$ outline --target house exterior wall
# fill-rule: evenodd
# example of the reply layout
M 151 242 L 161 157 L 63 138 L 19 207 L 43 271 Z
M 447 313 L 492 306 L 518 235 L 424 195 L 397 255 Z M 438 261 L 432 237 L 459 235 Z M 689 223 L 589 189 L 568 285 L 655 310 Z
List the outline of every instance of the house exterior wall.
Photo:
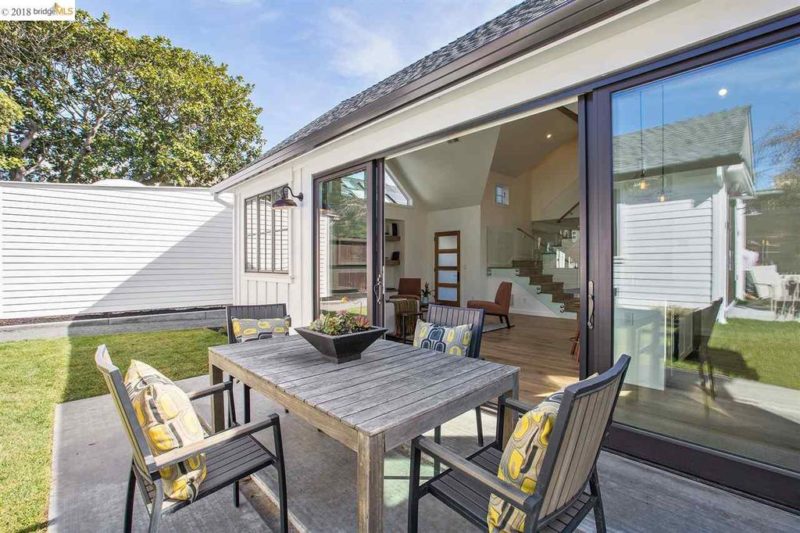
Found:
M 311 321 L 313 312 L 313 213 L 311 197 L 314 175 L 452 126 L 636 64 L 796 8 L 796 0 L 771 0 L 759 2 L 720 0 L 662 0 L 647 3 L 515 60 L 374 122 L 269 171 L 261 172 L 257 165 L 237 177 L 256 176 L 235 186 L 236 202 L 234 261 L 234 298 L 237 303 L 262 303 L 285 300 L 297 324 Z M 307 196 L 301 207 L 293 211 L 291 225 L 292 266 L 288 275 L 278 276 L 244 274 L 242 266 L 241 240 L 242 234 L 240 215 L 244 198 L 283 184 L 287 183 Z
M 0 319 L 5 319 L 219 305 L 230 304 L 232 297 L 231 195 L 224 195 L 217 201 L 207 189 L 161 187 L 20 183 L 0 182 Z

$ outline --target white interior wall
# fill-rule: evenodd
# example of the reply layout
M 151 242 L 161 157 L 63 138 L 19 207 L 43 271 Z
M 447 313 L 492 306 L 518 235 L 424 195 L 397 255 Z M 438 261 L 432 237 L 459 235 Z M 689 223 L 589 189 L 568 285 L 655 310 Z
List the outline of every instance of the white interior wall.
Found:
M 579 201 L 578 175 L 579 171 L 578 148 L 577 139 L 563 144 L 545 157 L 542 162 L 530 170 L 528 178 L 534 193 L 530 195 L 530 220 L 548 220 L 557 219 Z
M 237 209 L 241 211 L 243 199 L 286 182 L 307 195 L 300 209 L 295 209 L 292 218 L 292 268 L 288 276 L 243 275 L 241 244 L 236 244 L 235 273 L 238 288 L 233 297 L 240 302 L 263 303 L 271 297 L 288 299 L 291 312 L 303 323 L 312 319 L 313 268 L 299 268 L 311 264 L 313 244 L 312 176 L 351 161 L 359 161 L 367 156 L 481 116 L 630 66 L 796 8 L 796 0 L 769 0 L 758 2 L 743 0 L 663 0 L 649 2 L 492 70 L 341 137 L 274 169 L 264 172 L 256 165 L 239 177 L 259 176 L 237 186 Z M 241 241 L 241 221 L 238 217 L 234 234 L 237 241 Z M 253 290 L 254 284 L 272 284 L 273 289 Z

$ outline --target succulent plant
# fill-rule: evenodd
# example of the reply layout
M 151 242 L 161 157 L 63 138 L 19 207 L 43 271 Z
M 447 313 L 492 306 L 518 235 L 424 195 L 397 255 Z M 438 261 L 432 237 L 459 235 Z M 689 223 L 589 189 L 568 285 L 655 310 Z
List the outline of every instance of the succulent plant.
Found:
M 308 326 L 308 329 L 329 335 L 334 336 L 363 331 L 370 329 L 370 323 L 366 316 L 351 314 L 344 311 L 336 313 L 322 314 Z

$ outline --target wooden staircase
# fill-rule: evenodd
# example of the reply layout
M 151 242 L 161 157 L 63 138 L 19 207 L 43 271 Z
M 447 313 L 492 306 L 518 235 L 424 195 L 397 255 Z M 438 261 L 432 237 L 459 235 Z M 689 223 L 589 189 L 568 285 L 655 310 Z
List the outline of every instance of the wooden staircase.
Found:
M 570 292 L 565 292 L 563 286 L 562 282 L 554 281 L 553 276 L 543 273 L 543 264 L 541 260 L 526 260 L 516 261 L 516 260 L 511 263 L 519 272 L 519 276 L 528 277 L 531 285 L 535 285 L 541 288 L 540 292 L 550 294 L 553 302 L 558 302 L 562 304 L 562 312 L 579 312 L 580 301 L 578 296 Z

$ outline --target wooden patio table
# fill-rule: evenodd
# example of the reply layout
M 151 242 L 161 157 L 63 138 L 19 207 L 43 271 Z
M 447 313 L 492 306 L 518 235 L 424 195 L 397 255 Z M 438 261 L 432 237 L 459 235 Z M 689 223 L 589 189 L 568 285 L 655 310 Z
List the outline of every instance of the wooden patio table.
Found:
M 337 365 L 326 361 L 312 346 L 298 335 L 209 348 L 209 371 L 212 384 L 221 383 L 224 372 L 234 376 L 245 385 L 282 405 L 292 413 L 355 451 L 357 456 L 358 527 L 361 532 L 382 532 L 384 455 L 387 451 L 498 396 L 518 397 L 518 368 L 477 359 L 448 355 L 379 339 L 356 361 Z M 214 432 L 223 429 L 225 421 L 222 394 L 212 397 L 212 421 Z M 506 417 L 511 417 L 511 410 L 506 410 Z M 504 428 L 509 431 L 510 419 Z

